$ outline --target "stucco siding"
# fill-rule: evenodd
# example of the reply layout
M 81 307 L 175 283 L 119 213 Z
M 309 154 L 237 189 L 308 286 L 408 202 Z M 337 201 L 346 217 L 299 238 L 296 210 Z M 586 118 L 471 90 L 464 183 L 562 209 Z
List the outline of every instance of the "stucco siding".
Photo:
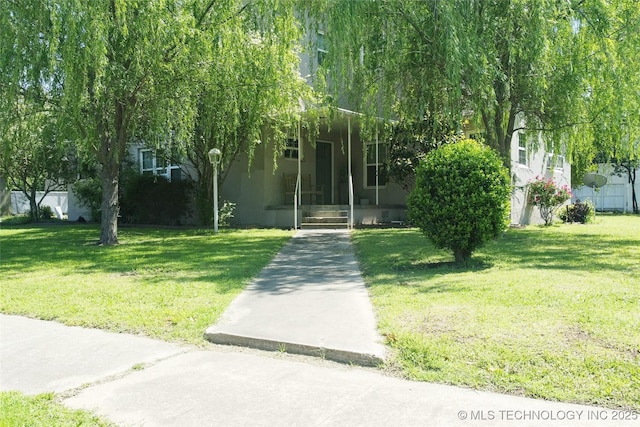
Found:
M 511 223 L 523 225 L 532 224 L 540 224 L 544 222 L 540 216 L 538 208 L 527 203 L 527 185 L 538 177 L 554 180 L 558 186 L 571 186 L 571 167 L 567 160 L 563 162 L 562 167 L 555 167 L 553 157 L 544 148 L 544 144 L 539 134 L 536 141 L 528 140 L 526 146 L 526 160 L 522 163 L 520 139 L 524 135 L 516 132 L 512 137 L 511 146 L 511 173 L 513 189 L 511 200 Z

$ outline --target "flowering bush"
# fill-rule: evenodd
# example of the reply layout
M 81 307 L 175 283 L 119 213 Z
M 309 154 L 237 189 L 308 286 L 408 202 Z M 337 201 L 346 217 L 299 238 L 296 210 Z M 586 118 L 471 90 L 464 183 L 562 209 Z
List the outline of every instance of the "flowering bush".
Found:
M 571 198 L 571 192 L 567 184 L 560 187 L 551 179 L 545 179 L 537 176 L 536 179 L 528 184 L 529 189 L 528 196 L 528 203 L 538 206 L 542 218 L 547 226 L 552 224 L 555 212 L 562 204 Z

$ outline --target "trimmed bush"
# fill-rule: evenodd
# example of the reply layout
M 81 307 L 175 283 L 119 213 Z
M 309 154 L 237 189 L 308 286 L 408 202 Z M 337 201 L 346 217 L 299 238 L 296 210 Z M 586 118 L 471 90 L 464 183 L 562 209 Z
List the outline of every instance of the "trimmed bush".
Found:
M 488 241 L 499 237 L 508 227 L 510 215 L 510 180 L 508 171 L 495 151 L 475 141 L 467 139 L 456 143 L 443 146 L 429 153 L 420 164 L 416 172 L 416 184 L 407 201 L 409 218 L 437 248 L 452 250 L 458 264 L 469 260 L 473 251 Z

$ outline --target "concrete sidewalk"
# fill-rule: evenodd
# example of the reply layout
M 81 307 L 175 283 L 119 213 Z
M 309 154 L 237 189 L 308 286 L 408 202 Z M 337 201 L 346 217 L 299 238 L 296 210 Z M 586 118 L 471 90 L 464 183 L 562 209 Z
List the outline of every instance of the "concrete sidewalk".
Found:
M 17 390 L 30 394 L 57 390 L 66 396 L 62 403 L 71 408 L 90 410 L 122 426 L 169 427 L 236 426 L 402 426 L 634 426 L 638 421 L 620 419 L 623 413 L 599 408 L 543 401 L 434 384 L 412 382 L 383 375 L 375 369 L 339 364 L 314 358 L 212 345 L 206 350 L 178 346 L 135 336 L 65 326 L 55 323 L 1 314 L 0 391 Z
M 374 366 L 384 362 L 385 348 L 377 331 L 373 309 L 352 248 L 348 230 L 300 230 L 253 282 L 233 301 L 218 323 L 207 329 L 205 337 L 214 343 L 239 345 L 263 349 L 318 356 L 336 361 Z

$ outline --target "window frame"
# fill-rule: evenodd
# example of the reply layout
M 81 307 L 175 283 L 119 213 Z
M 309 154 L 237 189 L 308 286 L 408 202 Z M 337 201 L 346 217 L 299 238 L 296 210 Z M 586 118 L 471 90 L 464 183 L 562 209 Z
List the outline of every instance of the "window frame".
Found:
M 381 142 L 376 143 L 375 141 L 373 142 L 364 142 L 363 145 L 364 148 L 363 153 L 363 189 L 381 189 L 386 188 L 389 181 L 388 177 L 381 176 L 380 172 L 383 168 L 385 162 L 388 157 L 388 144 Z M 378 179 L 378 184 L 377 186 L 375 180 L 370 186 L 368 173 L 370 167 L 375 167 L 375 175 Z M 375 154 L 376 146 L 378 147 L 378 151 L 375 155 L 373 162 L 369 162 L 369 149 L 372 148 Z M 384 147 L 384 153 L 381 157 L 381 152 L 380 147 Z
M 548 163 L 547 168 L 559 171 L 564 171 L 565 168 L 566 158 L 564 155 L 561 155 L 553 153 L 549 153 L 548 156 Z
M 521 130 L 518 134 L 518 155 L 517 164 L 528 167 L 529 165 L 529 152 L 526 139 L 526 133 Z M 522 160 L 522 156 L 524 156 L 524 163 Z
M 285 143 L 285 147 L 283 151 L 283 158 L 287 160 L 293 160 L 297 161 L 300 156 L 300 160 L 302 160 L 301 154 L 302 155 L 301 149 L 298 138 L 287 138 Z
M 322 66 L 325 58 L 328 53 L 325 42 L 325 30 L 318 30 L 316 36 L 316 62 L 318 67 Z
M 161 176 L 172 182 L 172 171 L 177 170 L 181 171 L 181 167 L 168 159 L 159 158 L 156 150 L 149 148 L 140 148 L 138 153 L 139 171 L 141 175 L 148 175 Z M 145 167 L 144 157 L 147 153 L 151 153 L 151 168 Z M 180 174 L 180 181 L 182 178 L 182 171 Z

